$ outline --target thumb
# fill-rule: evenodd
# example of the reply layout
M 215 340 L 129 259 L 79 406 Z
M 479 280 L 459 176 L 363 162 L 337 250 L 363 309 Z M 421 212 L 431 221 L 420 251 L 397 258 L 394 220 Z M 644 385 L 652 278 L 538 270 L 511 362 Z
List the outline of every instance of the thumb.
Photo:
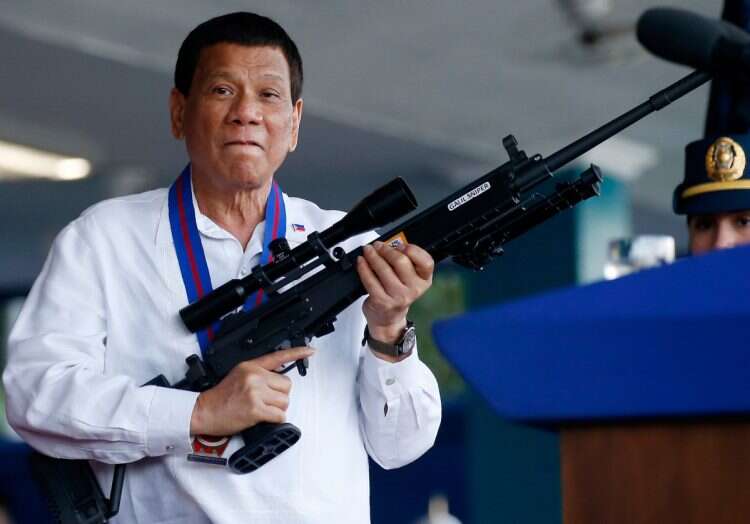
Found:
M 275 351 L 273 352 L 254 359 L 254 362 L 265 369 L 271 371 L 276 369 L 283 364 L 309 357 L 314 354 L 315 350 L 309 347 L 296 347 L 287 349 Z

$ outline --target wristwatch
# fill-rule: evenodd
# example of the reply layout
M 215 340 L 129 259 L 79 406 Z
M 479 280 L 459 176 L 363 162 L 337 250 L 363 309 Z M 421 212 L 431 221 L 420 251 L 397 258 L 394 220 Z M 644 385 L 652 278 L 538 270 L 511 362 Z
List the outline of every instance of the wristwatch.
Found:
M 364 331 L 363 345 L 366 342 L 372 350 L 382 354 L 394 357 L 401 357 L 410 354 L 416 345 L 416 328 L 412 321 L 407 320 L 406 326 L 399 340 L 393 344 L 386 343 L 375 339 L 371 337 L 367 325 Z

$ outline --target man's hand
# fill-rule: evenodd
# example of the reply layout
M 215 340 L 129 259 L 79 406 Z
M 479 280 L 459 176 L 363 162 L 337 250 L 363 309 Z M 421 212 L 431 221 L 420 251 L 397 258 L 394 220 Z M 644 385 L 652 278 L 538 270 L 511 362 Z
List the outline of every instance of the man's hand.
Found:
M 377 340 L 387 343 L 395 343 L 401 335 L 406 325 L 406 318 L 410 305 L 424 294 L 431 285 L 434 266 L 434 261 L 428 252 L 413 244 L 409 244 L 402 250 L 396 249 L 376 241 L 372 246 L 365 246 L 363 252 L 364 256 L 357 259 L 357 270 L 363 285 L 369 294 L 363 305 L 363 311 L 366 318 L 370 335 Z
M 291 379 L 286 376 L 272 371 L 284 364 L 311 356 L 315 351 L 308 347 L 298 347 L 274 352 L 252 360 L 245 361 L 234 367 L 220 383 L 199 395 L 192 414 L 190 430 L 191 435 L 230 436 L 261 422 L 283 423 L 286 419 L 285 413 L 289 403 L 289 395 L 292 385 Z

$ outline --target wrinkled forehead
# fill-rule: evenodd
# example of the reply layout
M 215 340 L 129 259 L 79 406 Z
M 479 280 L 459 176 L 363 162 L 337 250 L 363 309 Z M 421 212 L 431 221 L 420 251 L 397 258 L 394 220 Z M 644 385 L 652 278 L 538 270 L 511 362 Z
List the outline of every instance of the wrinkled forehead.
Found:
M 240 74 L 244 71 L 252 71 L 258 74 L 290 81 L 290 67 L 285 56 L 280 48 L 272 46 L 245 45 L 226 42 L 222 42 L 203 48 L 200 52 L 194 73 L 194 78 L 220 74 Z

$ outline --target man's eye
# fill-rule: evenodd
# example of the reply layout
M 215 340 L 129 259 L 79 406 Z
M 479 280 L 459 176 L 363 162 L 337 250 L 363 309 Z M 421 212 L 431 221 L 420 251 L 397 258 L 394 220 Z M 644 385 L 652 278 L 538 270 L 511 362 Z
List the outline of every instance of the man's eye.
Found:
M 278 92 L 274 91 L 263 91 L 261 95 L 265 98 L 280 98 L 280 96 Z
M 231 95 L 231 91 L 229 88 L 222 86 L 217 86 L 212 89 L 212 92 L 216 94 L 224 96 L 227 95 Z
M 694 219 L 692 222 L 692 226 L 694 230 L 701 231 L 706 231 L 710 229 L 713 225 L 710 220 L 700 219 Z
M 745 227 L 750 227 L 750 215 L 746 216 L 743 216 L 737 217 L 736 222 L 738 226 Z

